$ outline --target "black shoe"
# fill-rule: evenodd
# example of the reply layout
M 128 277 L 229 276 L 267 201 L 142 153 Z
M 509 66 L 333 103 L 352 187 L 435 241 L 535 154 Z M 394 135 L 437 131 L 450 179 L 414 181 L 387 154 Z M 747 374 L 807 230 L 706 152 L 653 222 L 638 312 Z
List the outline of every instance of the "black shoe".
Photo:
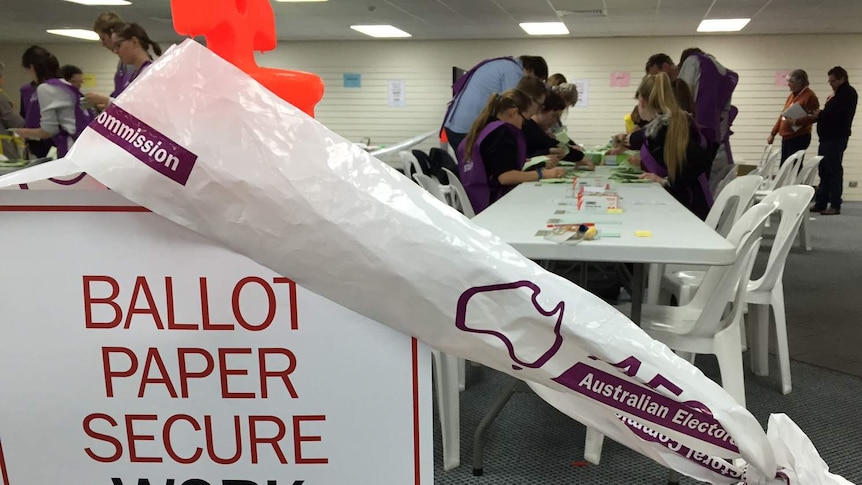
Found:
M 831 207 L 821 212 L 821 215 L 840 215 L 840 209 L 837 209 L 833 207 Z
M 825 206 L 821 207 L 815 205 L 811 207 L 809 211 L 813 213 L 820 213 L 826 210 L 826 208 Z

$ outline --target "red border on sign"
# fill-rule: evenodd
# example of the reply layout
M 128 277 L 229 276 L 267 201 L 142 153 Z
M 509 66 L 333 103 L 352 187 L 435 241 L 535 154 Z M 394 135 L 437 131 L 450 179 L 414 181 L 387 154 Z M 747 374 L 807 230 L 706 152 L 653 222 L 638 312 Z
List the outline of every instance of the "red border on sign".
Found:
M 3 453 L 2 442 L 0 439 L 0 479 L 2 479 L 2 485 L 9 485 L 8 474 L 4 455 Z
M 414 481 L 415 485 L 421 485 L 420 423 L 419 400 L 419 367 L 418 342 L 417 338 L 411 338 L 412 395 L 413 401 L 413 415 Z M 71 205 L 67 206 L 49 205 L 0 205 L 0 212 L 81 212 L 114 213 L 151 213 L 149 209 L 139 206 L 79 206 Z M 7 469 L 2 448 L 2 441 L 0 441 L 0 479 L 2 479 L 2 485 L 10 485 L 8 478 Z M 295 301 L 291 301 L 292 307 L 296 308 Z

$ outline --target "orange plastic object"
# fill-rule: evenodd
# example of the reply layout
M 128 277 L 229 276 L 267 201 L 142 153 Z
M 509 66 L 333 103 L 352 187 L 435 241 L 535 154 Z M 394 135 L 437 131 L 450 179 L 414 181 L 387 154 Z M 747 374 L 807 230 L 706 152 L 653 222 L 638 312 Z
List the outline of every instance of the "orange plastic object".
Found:
M 171 0 L 174 28 L 181 35 L 204 36 L 209 49 L 247 73 L 269 90 L 311 116 L 314 116 L 314 108 L 323 96 L 324 86 L 320 77 L 311 73 L 267 68 L 258 66 L 254 57 L 254 51 L 267 51 L 275 49 L 277 44 L 275 18 L 269 0 Z

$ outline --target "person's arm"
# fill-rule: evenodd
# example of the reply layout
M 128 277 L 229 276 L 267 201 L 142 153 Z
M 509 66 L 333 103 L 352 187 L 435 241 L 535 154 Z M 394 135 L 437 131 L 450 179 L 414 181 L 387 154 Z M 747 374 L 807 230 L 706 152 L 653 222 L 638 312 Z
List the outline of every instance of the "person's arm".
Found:
M 15 111 L 11 101 L 5 94 L 0 94 L 0 123 L 5 128 L 20 128 L 24 126 L 24 119 Z
M 496 62 L 505 62 L 506 67 L 501 77 L 501 88 L 499 92 L 501 93 L 507 90 L 516 88 L 519 82 L 524 75 L 523 70 L 520 65 L 508 60 L 500 60 Z
M 690 55 L 680 67 L 678 78 L 686 82 L 691 90 L 692 98 L 696 103 L 697 100 L 700 75 L 701 75 L 700 61 L 696 55 Z
M 645 141 L 645 131 L 640 129 L 636 130 L 627 136 L 627 140 L 626 145 L 633 150 L 640 150 L 643 145 Z
M 62 89 L 43 82 L 37 88 L 37 94 L 41 110 L 40 113 L 40 128 L 22 128 L 15 130 L 19 135 L 26 138 L 35 139 L 43 139 L 50 138 L 58 134 L 64 121 L 68 124 L 68 109 L 71 104 L 69 99 Z M 71 111 L 72 118 L 71 123 L 74 124 L 74 111 Z

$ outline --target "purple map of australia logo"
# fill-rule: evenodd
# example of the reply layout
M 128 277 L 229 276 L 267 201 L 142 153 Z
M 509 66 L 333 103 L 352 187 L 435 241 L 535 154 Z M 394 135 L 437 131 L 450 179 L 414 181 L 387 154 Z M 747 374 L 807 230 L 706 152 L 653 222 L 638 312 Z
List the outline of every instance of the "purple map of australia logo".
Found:
M 473 333 L 488 335 L 498 338 L 507 347 L 510 358 L 519 365 L 513 365 L 514 370 L 519 370 L 524 367 L 533 369 L 540 368 L 559 351 L 563 341 L 561 330 L 564 315 L 565 303 L 561 301 L 548 311 L 537 301 L 541 290 L 537 285 L 529 281 L 518 281 L 512 283 L 475 287 L 464 292 L 459 299 L 457 307 L 456 320 L 456 327 L 463 331 Z M 469 321 L 467 315 L 468 309 L 482 304 L 480 300 L 487 301 L 488 297 L 501 303 L 508 298 L 515 299 L 513 293 L 527 291 L 532 292 L 531 299 L 537 317 L 555 320 L 554 325 L 554 338 L 549 348 L 531 362 L 524 361 L 516 354 L 513 342 L 508 336 L 498 330 L 478 328 L 474 323 Z

